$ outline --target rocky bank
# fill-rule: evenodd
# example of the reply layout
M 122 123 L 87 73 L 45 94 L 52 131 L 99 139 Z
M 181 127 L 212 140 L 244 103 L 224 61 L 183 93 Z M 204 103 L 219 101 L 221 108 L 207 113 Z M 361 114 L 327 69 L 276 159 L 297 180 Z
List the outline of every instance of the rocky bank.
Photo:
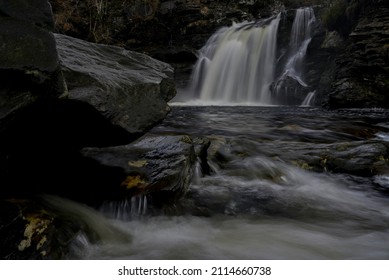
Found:
M 16 1 L 0 1 L 0 70 L 1 74 L 0 101 L 0 207 L 2 211 L 0 218 L 0 258 L 13 259 L 62 258 L 64 254 L 68 254 L 67 247 L 80 229 L 89 226 L 61 216 L 47 202 L 56 199 L 46 194 L 64 197 L 97 207 L 107 200 L 124 200 L 141 192 L 151 195 L 155 192 L 168 192 L 172 194 L 157 196 L 160 205 L 165 202 L 162 198 L 171 199 L 184 193 L 189 181 L 194 160 L 194 145 L 189 137 L 175 138 L 145 139 L 136 143 L 137 149 L 124 146 L 138 138 L 164 119 L 169 110 L 167 103 L 176 93 L 173 77 L 173 67 L 143 54 L 112 46 L 91 43 L 67 36 L 53 33 L 54 23 L 50 4 L 44 0 L 34 2 L 20 0 Z M 115 151 L 136 161 L 132 170 L 130 160 L 123 162 L 114 158 L 107 162 L 107 158 L 114 156 Z M 142 171 L 139 163 L 147 160 L 147 169 Z M 63 226 L 67 228 L 63 233 L 59 233 Z

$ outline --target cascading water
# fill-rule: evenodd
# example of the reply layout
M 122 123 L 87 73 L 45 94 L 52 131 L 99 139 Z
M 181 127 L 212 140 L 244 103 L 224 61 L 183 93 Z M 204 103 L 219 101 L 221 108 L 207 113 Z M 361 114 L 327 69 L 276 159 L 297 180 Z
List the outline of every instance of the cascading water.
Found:
M 212 36 L 200 51 L 199 59 L 195 65 L 192 76 L 190 89 L 192 96 L 206 103 L 237 104 L 247 104 L 251 105 L 258 104 L 269 105 L 292 104 L 301 104 L 311 90 L 307 91 L 309 87 L 303 78 L 304 60 L 311 37 L 313 24 L 316 19 L 312 8 L 301 8 L 296 10 L 296 14 L 292 27 L 289 46 L 287 54 L 288 58 L 279 77 L 275 79 L 274 74 L 276 66 L 277 40 L 277 33 L 281 15 L 261 22 L 242 23 L 221 29 Z
M 254 103 L 271 104 L 270 86 L 274 79 L 275 62 L 276 54 L 276 43 L 277 31 L 280 19 L 280 14 L 278 16 L 267 21 L 236 24 L 228 28 L 223 28 L 213 35 L 201 50 L 199 59 L 194 68 L 191 89 L 202 101 L 210 102 L 233 103 Z
M 294 100 L 305 99 L 297 97 L 303 93 L 306 93 L 305 101 L 309 94 L 306 92 L 309 86 L 304 80 L 303 74 L 304 72 L 304 61 L 309 43 L 311 42 L 312 36 L 312 29 L 313 25 L 316 20 L 313 9 L 310 7 L 302 8 L 297 9 L 291 32 L 288 54 L 288 59 L 285 65 L 282 73 L 275 83 L 274 95 L 277 101 L 281 103 L 293 104 Z
M 313 102 L 316 91 L 311 91 L 313 92 L 309 92 L 304 100 L 301 105 L 302 106 L 304 107 L 311 106 L 311 105 Z

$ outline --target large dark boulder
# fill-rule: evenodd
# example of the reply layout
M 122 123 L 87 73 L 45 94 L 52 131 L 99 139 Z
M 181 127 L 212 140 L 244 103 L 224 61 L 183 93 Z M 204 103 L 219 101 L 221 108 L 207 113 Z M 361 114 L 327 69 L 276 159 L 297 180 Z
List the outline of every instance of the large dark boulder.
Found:
M 119 47 L 91 43 L 63 35 L 56 34 L 57 47 L 59 52 L 62 69 L 67 82 L 70 99 L 79 100 L 90 104 L 114 124 L 119 126 L 134 134 L 142 134 L 165 117 L 169 110 L 167 103 L 176 93 L 173 81 L 173 68 L 167 64 L 140 53 L 125 50 Z
M 21 197 L 19 198 L 31 197 L 41 193 L 47 193 L 59 195 L 85 202 L 91 203 L 104 197 L 105 189 L 121 171 L 116 169 L 100 167 L 96 162 L 82 158 L 79 152 L 82 147 L 100 147 L 126 144 L 135 139 L 129 133 L 120 127 L 114 126 L 95 109 L 87 103 L 75 100 L 63 99 L 51 99 L 38 101 L 18 111 L 6 128 L 0 134 L 0 196 L 10 198 Z
M 59 66 L 59 61 L 54 38 L 50 30 L 53 29 L 53 20 L 51 14 L 51 7 L 47 1 L 0 1 L 0 81 L 1 85 L 0 90 L 0 125 L 3 127 L 12 115 L 19 109 L 31 104 L 41 98 L 55 97 L 65 93 L 66 87 Z
M 146 136 L 128 145 L 122 146 L 102 148 L 83 148 L 82 153 L 85 157 L 96 161 L 103 166 L 114 168 L 118 168 L 124 172 L 120 184 L 111 183 L 111 186 L 107 187 L 107 192 L 116 195 L 116 197 L 111 196 L 111 200 L 123 200 L 135 195 L 144 195 L 152 197 L 152 204 L 158 207 L 173 202 L 187 191 L 192 175 L 196 156 L 193 142 L 189 136 Z

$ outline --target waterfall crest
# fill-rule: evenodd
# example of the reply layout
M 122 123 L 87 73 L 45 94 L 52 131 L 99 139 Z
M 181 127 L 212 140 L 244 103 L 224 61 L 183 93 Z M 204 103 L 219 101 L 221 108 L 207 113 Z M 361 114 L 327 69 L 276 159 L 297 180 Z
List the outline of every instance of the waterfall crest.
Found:
M 274 79 L 276 52 L 277 31 L 280 19 L 280 15 L 265 22 L 246 22 L 234 25 L 228 28 L 222 28 L 211 37 L 206 44 L 200 51 L 200 56 L 193 70 L 191 91 L 198 93 L 197 97 L 204 101 L 227 103 L 252 103 L 271 104 L 271 99 L 270 86 Z

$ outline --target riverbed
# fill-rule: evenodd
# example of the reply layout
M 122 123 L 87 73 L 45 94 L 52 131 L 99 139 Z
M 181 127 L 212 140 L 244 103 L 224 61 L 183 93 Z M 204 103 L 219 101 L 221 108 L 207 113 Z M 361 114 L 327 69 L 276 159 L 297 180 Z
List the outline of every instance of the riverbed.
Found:
M 330 147 L 343 144 L 358 148 L 368 143 L 385 144 L 389 137 L 389 111 L 380 109 L 330 111 L 312 107 L 274 106 L 177 106 L 173 104 L 172 111 L 165 121 L 150 131 L 149 135 L 190 135 L 192 139 L 201 138 L 210 140 L 206 164 L 199 161 L 194 169 L 191 183 L 186 195 L 174 203 L 156 211 L 147 197 L 137 197 L 111 208 L 92 209 L 80 204 L 60 199 L 50 199 L 51 203 L 88 224 L 90 232 L 79 232 L 68 258 L 103 259 L 389 259 L 389 171 L 386 175 L 387 154 L 378 155 L 378 162 L 382 168 L 370 175 L 331 169 L 324 159 L 315 167 L 308 158 L 318 156 L 317 151 L 327 151 L 331 155 Z M 100 237 L 97 241 L 90 240 L 91 231 Z

